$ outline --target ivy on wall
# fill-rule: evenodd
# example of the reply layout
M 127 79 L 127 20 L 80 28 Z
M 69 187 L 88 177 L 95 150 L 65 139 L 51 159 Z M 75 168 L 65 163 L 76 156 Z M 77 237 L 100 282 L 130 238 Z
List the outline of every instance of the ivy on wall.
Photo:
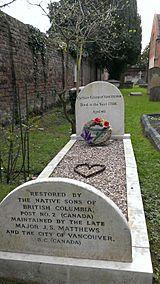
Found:
M 0 12 L 0 26 L 1 32 L 3 32 L 5 27 L 6 35 L 8 39 L 8 56 L 7 56 L 9 60 L 9 67 L 11 72 L 10 76 L 11 88 L 11 102 L 10 109 L 11 107 L 12 117 L 13 123 L 18 123 L 18 107 L 17 88 L 17 82 L 15 66 L 14 59 L 14 53 L 13 49 L 14 45 L 14 40 L 15 42 L 13 35 L 12 26 L 9 21 L 7 15 L 1 11 Z M 4 57 L 5 59 L 5 56 L 2 56 L 2 58 Z
M 45 86 L 45 105 L 47 105 L 47 87 L 46 89 L 48 77 L 47 67 L 48 63 L 47 50 L 47 39 L 45 35 L 36 28 L 30 25 L 28 25 L 29 32 L 28 43 L 30 50 L 31 48 L 33 59 L 33 74 L 35 87 L 35 91 L 38 98 L 40 95 L 38 89 L 38 80 L 40 73 L 38 68 L 38 64 L 39 56 L 41 57 L 43 68 L 43 74 Z

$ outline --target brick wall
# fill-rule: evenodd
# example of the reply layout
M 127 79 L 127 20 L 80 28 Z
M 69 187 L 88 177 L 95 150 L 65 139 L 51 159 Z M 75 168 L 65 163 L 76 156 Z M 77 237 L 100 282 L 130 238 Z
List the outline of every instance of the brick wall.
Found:
M 149 69 L 156 67 L 160 67 L 160 16 L 159 14 L 155 14 L 154 16 L 152 28 L 150 44 L 149 62 Z
M 150 44 L 149 63 L 148 81 L 149 81 L 148 87 L 148 91 L 150 96 L 150 100 L 155 101 L 160 101 L 160 14 L 155 14 L 154 16 L 152 28 Z
M 11 113 L 13 104 L 13 101 L 17 102 L 17 92 L 19 95 L 22 112 L 25 113 L 26 89 L 27 84 L 27 90 L 29 106 L 29 110 L 32 111 L 33 109 L 49 107 L 55 104 L 57 97 L 56 93 L 63 88 L 63 59 L 61 51 L 57 50 L 51 43 L 47 42 L 47 65 L 44 67 L 40 53 L 38 56 L 37 63 L 37 68 L 38 72 L 36 78 L 36 83 L 35 85 L 33 54 L 28 44 L 30 32 L 29 26 L 11 17 L 4 13 L 0 12 L 0 116 L 5 113 Z M 82 65 L 81 84 L 84 85 L 92 81 L 96 80 L 96 67 L 91 63 L 85 60 Z M 70 88 L 74 86 L 74 59 L 70 56 L 69 71 L 69 84 Z M 44 77 L 44 69 L 46 73 L 48 75 Z

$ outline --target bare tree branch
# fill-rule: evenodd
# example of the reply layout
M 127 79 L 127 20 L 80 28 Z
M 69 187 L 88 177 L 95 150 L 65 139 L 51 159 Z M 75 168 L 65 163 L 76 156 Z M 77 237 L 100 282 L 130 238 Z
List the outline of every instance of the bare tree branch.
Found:
M 33 6 L 36 6 L 42 9 L 42 10 L 46 16 L 49 16 L 45 9 L 43 8 L 41 4 L 43 1 L 42 1 L 38 4 L 32 3 L 28 0 L 27 1 L 28 3 Z M 14 1 L 15 1 L 16 0 L 14 0 Z
M 10 5 L 11 4 L 17 0 L 13 0 L 11 1 L 6 3 L 2 5 L 0 5 L 0 9 Z

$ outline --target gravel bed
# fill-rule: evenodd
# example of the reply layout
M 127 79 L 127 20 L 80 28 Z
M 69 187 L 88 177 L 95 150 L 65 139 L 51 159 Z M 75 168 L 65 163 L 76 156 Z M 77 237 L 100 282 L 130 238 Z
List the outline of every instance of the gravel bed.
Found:
M 112 200 L 113 200 L 120 209 L 127 219 L 127 199 L 126 178 L 124 148 L 122 140 L 110 140 L 106 146 L 89 146 L 83 141 L 76 141 L 72 147 L 57 166 L 52 173 L 50 177 L 62 177 L 74 179 L 87 183 L 93 186 L 102 192 Z M 106 169 L 102 172 L 89 177 L 83 177 L 78 173 L 75 172 L 74 169 L 78 164 L 83 164 L 86 163 L 90 165 L 98 164 L 105 165 Z M 82 174 L 85 173 L 91 173 L 101 168 L 96 167 L 89 169 L 84 165 L 80 170 Z

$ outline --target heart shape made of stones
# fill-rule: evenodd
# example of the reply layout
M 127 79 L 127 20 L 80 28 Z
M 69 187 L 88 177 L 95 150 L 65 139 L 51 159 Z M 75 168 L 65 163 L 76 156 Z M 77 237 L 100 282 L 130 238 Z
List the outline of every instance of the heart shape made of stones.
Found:
M 80 175 L 85 178 L 89 178 L 90 177 L 98 174 L 104 171 L 106 167 L 105 165 L 98 164 L 94 164 L 90 165 L 87 163 L 81 163 L 83 164 L 79 164 L 74 167 L 74 171 Z

